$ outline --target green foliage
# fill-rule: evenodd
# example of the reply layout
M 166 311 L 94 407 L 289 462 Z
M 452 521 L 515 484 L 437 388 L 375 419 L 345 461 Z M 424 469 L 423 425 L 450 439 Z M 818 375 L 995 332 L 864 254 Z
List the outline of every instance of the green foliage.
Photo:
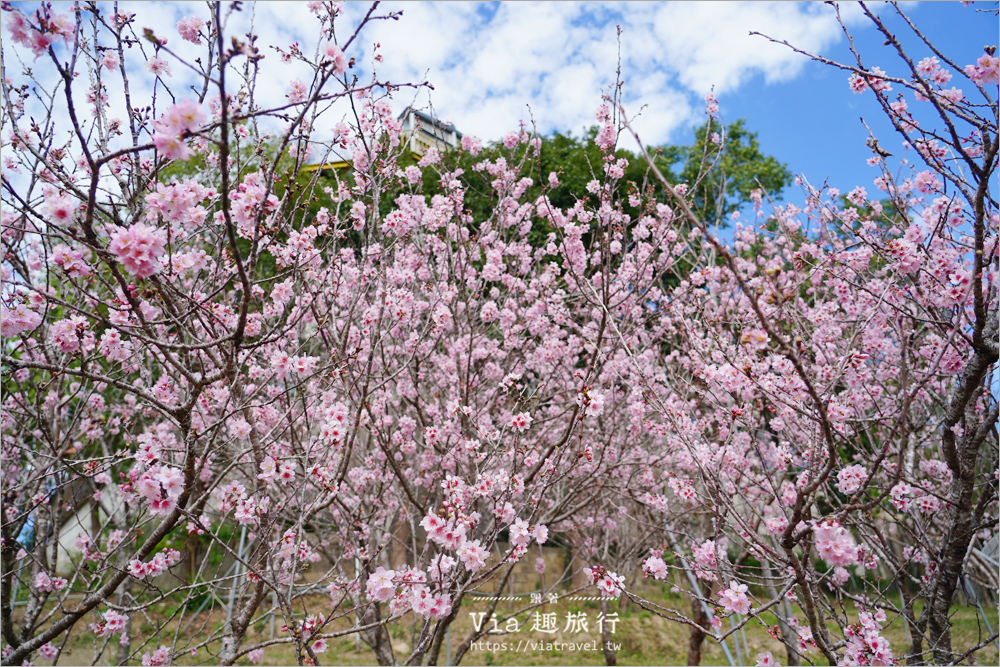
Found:
M 596 201 L 596 196 L 588 194 L 586 187 L 591 180 L 602 181 L 604 176 L 601 152 L 594 142 L 598 130 L 596 126 L 590 128 L 580 139 L 557 132 L 544 140 L 539 161 L 539 175 L 541 179 L 547 179 L 549 173 L 554 172 L 558 175 L 560 184 L 549 195 L 550 201 L 556 206 L 562 208 L 572 207 L 581 196 Z M 619 149 L 616 153 L 616 159 L 626 158 L 629 162 L 623 181 L 631 181 L 639 185 L 643 182 L 647 164 L 636 155 L 624 149 Z
M 751 191 L 761 188 L 775 198 L 792 182 L 792 175 L 786 166 L 773 157 L 762 153 L 755 132 L 747 131 L 744 119 L 739 119 L 720 132 L 721 125 L 714 121 L 704 124 L 695 130 L 695 142 L 689 146 L 671 146 L 663 148 L 663 155 L 668 164 L 679 166 L 680 180 L 693 188 L 696 213 L 705 220 L 723 226 L 729 215 L 748 202 Z M 712 138 L 717 133 L 724 139 L 724 151 L 720 153 Z
M 588 192 L 586 185 L 592 181 L 605 182 L 603 155 L 594 141 L 599 128 L 593 126 L 579 137 L 558 132 L 542 138 L 541 152 L 535 157 L 533 148 L 523 143 L 510 151 L 497 141 L 485 147 L 477 157 L 463 150 L 446 154 L 437 169 L 423 168 L 423 181 L 413 186 L 401 181 L 394 186 L 389 184 L 379 202 L 380 217 L 384 217 L 396 207 L 395 200 L 401 193 L 413 191 L 431 198 L 446 191 L 440 175 L 462 170 L 462 180 L 469 186 L 465 198 L 465 212 L 471 215 L 473 229 L 494 214 L 499 203 L 497 194 L 492 186 L 493 176 L 474 167 L 485 160 L 494 161 L 502 157 L 512 166 L 524 162 L 523 174 L 533 180 L 522 201 L 529 201 L 545 193 L 554 207 L 571 208 L 581 198 L 594 205 L 597 196 Z M 673 183 L 685 183 L 692 189 L 696 213 L 712 224 L 725 225 L 730 214 L 750 201 L 750 192 L 759 187 L 775 197 L 791 183 L 791 174 L 785 165 L 761 151 L 756 133 L 748 131 L 742 119 L 726 127 L 724 150 L 720 153 L 710 138 L 719 126 L 715 121 L 707 122 L 695 130 L 695 142 L 690 145 L 667 145 L 648 149 L 657 168 Z M 319 171 L 301 170 L 292 181 L 290 163 L 286 176 L 277 178 L 275 193 L 281 198 L 290 187 L 296 199 L 303 194 L 306 198 L 303 221 L 315 216 L 320 207 L 335 208 L 324 188 L 337 189 L 337 180 L 344 180 L 353 187 L 353 170 L 328 167 Z M 639 191 L 649 193 L 657 201 L 668 202 L 667 194 L 651 174 L 645 159 L 631 151 L 620 149 L 615 152 L 615 160 L 627 159 L 624 177 L 616 185 L 626 194 Z M 552 230 L 548 221 L 536 218 L 528 240 L 535 246 L 543 246 Z M 402 170 L 418 163 L 420 156 L 408 152 L 397 160 L 397 167 Z M 272 156 L 276 149 L 273 140 L 264 142 L 255 152 Z M 624 211 L 633 221 L 648 212 L 626 205 Z M 549 173 L 557 174 L 558 186 L 552 187 L 549 183 Z M 181 176 L 180 172 L 161 175 L 171 178 Z M 351 233 L 347 243 L 359 242 Z M 257 267 L 266 270 L 274 267 Z
M 695 212 L 712 224 L 724 225 L 730 214 L 750 201 L 750 192 L 760 187 L 773 196 L 778 196 L 791 182 L 792 176 L 786 165 L 762 152 L 756 134 L 746 129 L 745 120 L 739 120 L 726 127 L 724 149 L 721 153 L 711 139 L 719 124 L 706 123 L 695 130 L 695 142 L 690 145 L 671 145 L 648 148 L 655 164 L 668 180 L 674 183 L 685 183 L 694 191 Z M 594 141 L 598 128 L 592 127 L 580 137 L 556 132 L 543 139 L 541 151 L 537 159 L 529 155 L 528 175 L 534 182 L 527 192 L 528 199 L 538 196 L 548 185 L 548 175 L 555 172 L 559 185 L 548 189 L 547 195 L 554 206 L 565 209 L 573 206 L 579 198 L 597 198 L 586 190 L 589 181 L 605 181 L 603 156 Z M 490 186 L 491 177 L 484 172 L 475 172 L 473 166 L 479 162 L 504 156 L 509 164 L 520 160 L 529 148 L 522 144 L 511 153 L 495 142 L 476 157 L 460 151 L 454 160 L 448 160 L 449 169 L 460 168 L 471 185 L 464 204 L 476 222 L 487 219 L 497 204 L 496 194 Z M 651 192 L 657 201 L 667 202 L 667 194 L 651 175 L 645 160 L 637 154 L 620 148 L 615 155 L 616 160 L 624 158 L 629 161 L 618 187 Z M 434 170 L 425 170 L 422 191 L 428 195 L 441 194 L 442 187 Z M 545 221 L 537 221 L 529 237 L 534 245 L 542 245 L 550 231 Z M 416 163 L 416 156 L 406 156 L 399 162 L 402 168 Z M 625 212 L 635 220 L 644 212 L 626 206 Z M 383 202 L 387 212 L 392 208 L 392 197 Z

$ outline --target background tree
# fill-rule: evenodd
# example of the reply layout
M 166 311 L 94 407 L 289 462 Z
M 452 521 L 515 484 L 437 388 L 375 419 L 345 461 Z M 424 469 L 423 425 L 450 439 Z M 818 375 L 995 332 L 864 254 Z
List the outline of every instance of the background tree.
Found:
M 751 191 L 763 189 L 777 199 L 792 180 L 788 167 L 773 157 L 761 152 L 756 133 L 747 131 L 745 119 L 737 120 L 720 132 L 721 122 L 711 118 L 694 130 L 695 142 L 691 145 L 666 145 L 649 149 L 657 166 L 672 182 L 689 183 L 694 190 L 699 214 L 713 224 L 728 225 L 730 214 L 751 204 Z M 536 197 L 544 191 L 552 205 L 559 208 L 571 208 L 580 197 L 592 205 L 597 199 L 588 189 L 589 182 L 603 180 L 604 157 L 595 141 L 599 127 L 593 126 L 579 137 L 559 132 L 541 138 L 542 144 L 537 157 L 527 163 L 526 176 L 533 181 L 527 190 L 527 196 Z M 475 220 L 486 219 L 497 203 L 486 177 L 481 182 L 473 176 L 473 166 L 483 157 L 494 159 L 501 155 L 502 141 L 485 146 L 481 155 L 474 156 L 460 149 L 447 161 L 451 169 L 460 169 L 471 178 L 465 204 Z M 623 192 L 638 194 L 641 189 L 648 200 L 667 202 L 667 193 L 650 173 L 644 160 L 625 148 L 617 148 L 614 159 L 627 161 L 622 182 Z M 423 179 L 423 192 L 431 196 L 444 192 L 439 174 L 426 170 Z M 531 232 L 532 243 L 543 243 L 551 229 L 543 224 Z M 400 168 L 418 164 L 420 155 L 408 154 L 399 159 Z M 639 207 L 627 205 L 625 211 L 632 217 L 641 217 Z M 556 174 L 558 184 L 546 188 L 550 174 Z M 386 214 L 392 205 L 391 196 L 383 204 Z M 327 178 L 333 181 L 333 172 L 326 169 Z M 519 155 L 525 157 L 527 149 L 523 149 Z M 342 173 L 349 178 L 349 169 Z
M 543 594 L 565 596 L 585 585 L 691 627 L 695 656 L 702 637 L 721 642 L 776 612 L 791 658 L 890 665 L 902 652 L 882 635 L 894 618 L 909 626 L 908 661 L 962 662 L 998 638 L 982 632 L 967 650 L 952 645 L 949 613 L 961 580 L 993 581 L 975 559 L 977 542 L 996 538 L 997 204 L 997 58 L 990 52 L 961 70 L 938 54 L 915 64 L 901 51 L 908 79 L 853 65 L 851 87 L 870 91 L 923 161 L 896 174 L 878 151 L 873 156 L 891 211 L 860 186 L 847 194 L 802 182 L 801 205 L 771 203 L 762 189 L 749 190 L 754 222 L 734 221 L 729 243 L 715 231 L 750 181 L 726 160 L 728 136 L 756 156 L 752 137 L 731 129 L 711 141 L 719 107 L 707 99 L 708 125 L 692 181 L 676 184 L 658 167 L 655 152 L 619 153 L 630 124 L 614 95 L 598 106 L 593 146 L 562 142 L 573 168 L 548 178 L 544 141 L 522 127 L 488 150 L 467 136 L 457 163 L 432 152 L 407 165 L 389 84 L 359 81 L 348 57 L 365 23 L 399 17 L 371 8 L 359 25 L 345 25 L 337 4 L 315 3 L 316 48 L 276 51 L 311 71 L 272 106 L 260 100 L 261 48 L 235 28 L 242 6 L 217 3 L 175 26 L 198 54 L 182 58 L 172 32 L 136 34 L 136 18 L 87 3 L 72 14 L 3 5 L 9 40 L 47 66 L 2 71 L 4 154 L 2 240 L 2 524 L 0 606 L 3 664 L 61 657 L 67 646 L 93 645 L 92 660 L 162 664 L 195 658 L 230 665 L 285 645 L 300 664 L 322 662 L 333 638 L 358 635 L 380 664 L 438 663 L 464 602 L 486 590 L 491 614 L 517 568 L 548 540 L 570 543 L 589 563 L 539 580 Z M 891 84 L 932 107 L 940 122 L 916 124 L 903 102 L 885 97 Z M 658 581 L 677 573 L 682 602 L 650 600 L 639 573 Z M 130 97 L 128 58 L 145 60 L 153 92 L 149 101 Z M 331 181 L 308 164 L 349 154 L 354 172 Z M 943 68 L 963 73 L 983 101 L 943 88 Z M 225 608 L 224 622 L 191 627 L 191 610 Z M 174 91 L 169 65 L 196 72 L 197 85 Z M 488 624 L 466 634 L 453 657 L 460 661 Z M 559 192 L 562 177 L 585 180 L 580 193 Z M 509 614 L 516 622 L 541 604 L 528 602 Z M 394 645 L 390 631 L 404 628 L 411 641 Z M 103 91 L 120 85 L 115 106 Z M 273 639 L 258 630 L 275 620 Z
M 783 190 L 792 183 L 792 173 L 774 157 L 761 153 L 756 133 L 746 129 L 746 119 L 740 119 L 724 127 L 717 119 L 711 119 L 695 129 L 695 142 L 688 146 L 666 146 L 656 150 L 668 167 L 679 170 L 676 176 L 670 171 L 659 170 L 674 183 L 687 183 L 694 190 L 693 201 L 696 214 L 711 225 L 726 225 L 731 214 L 741 208 L 750 205 L 753 191 L 762 190 L 775 199 L 780 199 Z M 712 148 L 723 143 L 725 148 L 720 151 Z

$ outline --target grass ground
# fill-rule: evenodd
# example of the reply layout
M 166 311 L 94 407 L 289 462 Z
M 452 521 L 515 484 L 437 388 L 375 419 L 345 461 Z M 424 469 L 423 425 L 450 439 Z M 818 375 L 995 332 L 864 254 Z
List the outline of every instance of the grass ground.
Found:
M 523 624 L 519 631 L 486 637 L 463 657 L 462 665 L 605 665 L 597 622 L 601 604 L 596 601 L 563 601 L 539 609 L 543 613 L 555 611 L 557 624 L 553 633 L 532 631 L 532 614 L 523 614 L 518 618 Z M 619 665 L 656 665 L 687 664 L 688 628 L 630 604 L 611 603 L 609 612 L 617 612 L 619 620 L 611 640 L 618 645 L 617 656 Z M 785 649 L 759 622 L 751 621 L 744 628 L 745 640 L 739 642 L 739 658 L 743 665 L 754 665 L 757 653 L 771 651 L 779 662 L 786 663 Z M 953 612 L 953 648 L 964 651 L 990 636 L 976 607 L 956 606 Z M 374 665 L 374 654 L 353 637 L 330 640 L 328 651 L 320 656 L 324 665 Z M 473 628 L 474 615 L 486 610 L 486 602 L 472 600 L 465 603 L 451 629 L 451 645 L 456 648 Z M 71 641 L 57 663 L 66 665 L 90 663 L 94 660 L 93 635 L 84 635 Z M 220 629 L 225 620 L 225 609 L 217 609 L 199 614 L 186 633 L 206 637 L 208 630 Z M 411 616 L 390 628 L 394 651 L 400 660 L 409 654 L 412 635 Z M 663 587 L 650 587 L 642 592 L 656 603 L 682 610 L 686 608 L 685 600 Z M 278 645 L 267 648 L 262 665 L 295 665 L 294 655 L 289 645 Z M 897 619 L 882 632 L 900 655 L 909 640 L 901 620 Z M 727 665 L 728 661 L 718 643 L 706 638 L 703 647 L 702 665 Z M 991 644 L 974 655 L 969 664 L 998 665 L 997 645 Z M 247 639 L 251 644 L 271 638 L 270 624 L 265 621 L 253 626 Z M 174 664 L 214 664 L 216 659 L 205 650 L 201 649 Z M 154 617 L 143 621 L 136 619 L 135 636 L 141 638 L 153 632 Z M 587 629 L 566 627 L 569 613 L 586 616 Z M 987 619 L 993 631 L 998 627 L 997 608 L 986 609 Z M 807 657 L 817 664 L 828 664 L 814 648 Z M 504 602 L 498 608 L 498 616 L 515 609 L 514 603 Z M 731 636 L 727 644 L 735 660 L 737 648 Z M 349 627 L 348 619 L 333 624 L 337 629 Z M 772 626 L 777 620 L 765 614 L 764 619 Z M 111 656 L 110 650 L 98 663 L 107 663 Z M 142 650 L 153 650 L 158 645 L 151 643 Z M 281 637 L 279 620 L 276 624 L 277 637 Z M 239 664 L 249 664 L 244 658 Z

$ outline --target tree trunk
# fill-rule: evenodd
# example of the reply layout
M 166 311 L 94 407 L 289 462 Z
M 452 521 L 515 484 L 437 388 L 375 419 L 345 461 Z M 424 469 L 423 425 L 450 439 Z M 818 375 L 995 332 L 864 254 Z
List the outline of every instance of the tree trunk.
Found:
M 239 649 L 243 642 L 253 616 L 256 610 L 264 598 L 267 591 L 263 581 L 259 581 L 254 586 L 254 590 L 243 605 L 238 614 L 234 614 L 230 624 L 232 633 L 220 657 L 219 664 L 224 665 L 231 665 L 235 663 Z
M 687 665 L 700 665 L 702 657 L 702 647 L 706 634 L 705 630 L 709 627 L 710 622 L 700 600 L 693 596 L 691 597 L 692 619 L 699 625 L 691 625 L 690 628 L 688 654 Z
M 918 621 L 915 613 L 913 596 L 908 591 L 903 577 L 906 575 L 900 575 L 899 579 L 902 599 L 903 599 L 903 617 L 907 624 L 906 629 L 911 642 L 907 651 L 906 660 L 906 665 L 922 665 L 926 663 L 923 657 L 923 643 L 924 637 L 923 630 L 925 623 Z
M 985 507 L 975 503 L 976 473 L 980 450 L 991 432 L 996 419 L 995 413 L 981 424 L 976 408 L 985 389 L 985 377 L 997 359 L 996 354 L 984 349 L 976 352 L 966 365 L 963 376 L 952 393 L 942 430 L 942 451 L 953 477 L 950 493 L 950 524 L 938 556 L 939 568 L 936 581 L 927 602 L 929 643 L 936 664 L 950 664 L 954 659 L 951 642 L 950 608 L 963 573 L 966 556 Z M 957 437 L 952 428 L 958 425 L 963 427 L 962 435 Z M 991 331 L 996 329 L 996 312 L 990 315 L 992 322 Z
M 384 625 L 375 628 L 364 633 L 364 641 L 371 647 L 374 652 L 379 665 L 397 665 L 392 648 L 389 635 Z
M 428 665 L 439 665 L 440 653 L 444 641 L 447 635 L 448 628 L 457 615 L 460 603 L 460 599 L 454 603 L 451 613 L 436 625 L 432 639 L 426 663 Z
M 604 620 L 601 625 L 601 634 L 602 648 L 606 664 L 610 667 L 617 665 L 617 658 L 616 653 L 611 646 L 611 634 L 607 620 L 608 608 L 608 603 L 607 599 L 602 598 L 601 603 L 601 610 Z
M 397 664 L 391 644 L 391 640 L 385 625 L 379 625 L 371 629 L 361 632 L 362 640 L 373 650 L 378 665 L 393 665 Z M 357 613 L 358 625 L 364 626 L 381 621 L 381 615 L 380 610 L 377 604 L 368 604 L 360 607 Z M 367 573 L 362 569 L 362 576 L 367 582 Z
M 120 640 L 118 643 L 116 665 L 123 666 L 128 665 L 129 658 L 131 654 L 132 623 L 134 614 L 128 612 L 124 630 L 122 631 Z M 123 606 L 132 604 L 132 591 L 134 579 L 129 576 L 123 583 L 119 590 L 118 603 Z M 127 552 L 123 549 L 121 553 L 127 557 Z
M 778 624 L 786 650 L 786 662 L 790 667 L 801 665 L 801 659 L 797 649 L 798 643 L 798 632 L 787 621 L 794 613 L 786 597 L 781 603 L 782 614 L 775 614 L 778 620 Z M 777 598 L 779 592 L 772 582 L 773 571 L 769 564 L 766 560 L 762 565 L 768 594 L 771 599 Z

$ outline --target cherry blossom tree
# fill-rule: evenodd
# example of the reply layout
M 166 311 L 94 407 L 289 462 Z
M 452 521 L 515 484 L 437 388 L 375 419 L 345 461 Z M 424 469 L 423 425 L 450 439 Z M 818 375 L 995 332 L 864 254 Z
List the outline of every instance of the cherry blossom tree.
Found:
M 646 173 L 672 195 L 666 204 L 625 180 L 627 161 L 615 151 L 634 137 L 615 87 L 596 112 L 601 160 L 575 204 L 556 207 L 549 198 L 561 175 L 532 179 L 543 145 L 527 125 L 508 133 L 488 158 L 472 136 L 453 154 L 429 150 L 416 165 L 400 166 L 404 142 L 391 100 L 407 87 L 363 75 L 354 55 L 365 24 L 400 18 L 373 5 L 359 23 L 348 25 L 338 3 L 314 3 L 316 43 L 265 46 L 238 30 L 246 8 L 218 3 L 170 28 L 145 29 L 141 18 L 95 5 L 3 7 L 7 35 L 23 63 L 3 62 L 3 441 L 2 606 L 3 665 L 58 657 L 80 636 L 93 641 L 95 662 L 259 661 L 272 646 L 290 645 L 299 664 L 320 664 L 334 638 L 358 634 L 380 664 L 436 664 L 464 601 L 487 595 L 491 615 L 516 568 L 557 537 L 588 565 L 540 574 L 540 592 L 568 596 L 581 576 L 607 600 L 624 597 L 691 628 L 693 649 L 775 614 L 790 657 L 887 664 L 894 660 L 956 662 L 947 617 L 961 579 L 996 588 L 995 573 L 976 566 L 977 544 L 996 535 L 997 210 L 995 189 L 997 60 L 991 52 L 963 70 L 938 53 L 916 64 L 901 49 L 904 76 L 851 64 L 851 88 L 874 97 L 916 155 L 893 170 L 873 135 L 873 158 L 884 203 L 859 186 L 846 195 L 802 181 L 803 205 L 773 203 L 758 190 L 751 222 L 734 214 L 732 239 L 721 239 L 692 208 L 728 149 L 716 99 L 707 99 L 706 156 L 688 183 L 670 183 L 649 158 Z M 261 79 L 274 59 L 304 67 L 312 77 L 291 79 L 283 100 L 263 99 Z M 692 613 L 648 600 L 639 577 L 667 580 L 675 574 Z M 895 616 L 908 622 L 912 646 L 892 648 L 879 632 Z M 929 122 L 887 95 L 895 86 L 935 111 Z M 472 186 L 492 193 L 488 215 L 472 215 L 465 198 Z M 412 629 L 407 650 L 394 649 L 388 630 L 395 623 Z M 456 646 L 455 664 L 490 627 L 481 624 Z M 943 87 L 952 73 L 970 80 L 969 96 Z M 225 623 L 215 629 L 197 615 L 225 608 Z M 312 167 L 349 158 L 350 175 Z M 252 629 L 268 621 L 281 629 L 266 639 Z M 432 197 L 422 191 L 428 175 L 440 188 Z
M 278 55 L 311 66 L 313 81 L 292 80 L 285 104 L 263 107 L 254 95 L 262 56 L 252 37 L 226 39 L 235 9 L 214 4 L 211 15 L 178 23 L 178 35 L 203 49 L 199 59 L 185 58 L 164 35 L 140 30 L 138 18 L 83 4 L 73 15 L 6 7 L 13 42 L 50 61 L 60 79 L 50 98 L 7 81 L 4 118 L 12 155 L 5 172 L 5 386 L 4 661 L 17 662 L 36 652 L 57 657 L 73 633 L 94 633 L 98 661 L 115 639 L 118 661 L 163 662 L 204 648 L 227 664 L 277 643 L 292 644 L 300 661 L 318 662 L 329 638 L 359 632 L 382 663 L 438 658 L 445 633 L 466 594 L 492 581 L 501 590 L 519 559 L 549 538 L 549 525 L 580 532 L 581 547 L 597 555 L 618 532 L 609 503 L 648 462 L 645 451 L 625 446 L 638 432 L 637 398 L 611 380 L 624 359 L 609 324 L 615 261 L 589 256 L 611 240 L 581 241 L 597 211 L 556 211 L 543 200 L 524 201 L 526 163 L 538 157 L 538 141 L 523 129 L 504 140 L 508 156 L 478 163 L 501 202 L 488 220 L 473 220 L 463 209 L 464 185 L 431 151 L 416 169 L 434 169 L 449 192 L 426 201 L 411 173 L 396 168 L 401 133 L 387 96 L 393 86 L 352 76 L 346 54 L 366 21 L 381 19 L 375 8 L 337 44 L 338 7 L 314 3 L 322 36 L 312 56 L 295 44 Z M 188 605 L 217 587 L 231 590 L 227 622 L 219 632 L 183 637 L 171 623 Z M 354 178 L 325 189 L 305 159 L 347 152 Z M 136 107 L 128 85 L 128 58 L 138 52 L 155 80 L 152 107 Z M 385 626 L 410 612 L 421 620 L 410 656 L 395 656 Z M 92 504 L 74 561 L 59 537 L 82 497 Z M 180 596 L 183 602 L 151 635 L 136 636 L 131 619 Z M 246 644 L 252 621 L 280 616 L 284 638 Z M 350 110 L 325 139 L 317 131 L 320 110 L 339 100 Z M 552 217 L 561 228 L 541 249 L 525 241 L 532 222 Z M 201 77 L 193 98 L 173 94 L 168 79 L 183 68 Z M 121 79 L 127 121 L 115 119 L 106 91 Z M 178 574 L 185 546 L 207 541 L 203 560 Z M 212 571 L 212 552 L 236 561 L 235 572 Z M 11 600 L 19 584 L 28 594 L 26 613 L 15 614 Z M 301 615 L 297 607 L 322 594 L 330 607 Z M 83 104 L 73 71 L 87 70 L 91 81 Z M 610 192 L 621 175 L 612 170 L 593 186 Z M 318 578 L 299 576 L 307 563 L 323 563 Z M 68 144 L 54 144 L 62 122 L 73 130 Z M 395 207 L 383 217 L 380 203 L 391 193 Z M 350 630 L 331 629 L 343 617 L 354 617 Z M 623 225 L 620 210 L 599 213 Z M 552 572 L 550 589 L 567 577 Z
M 898 6 L 892 9 L 931 55 L 915 62 L 883 20 L 863 5 L 863 11 L 899 55 L 902 71 L 898 76 L 865 64 L 859 52 L 850 66 L 808 56 L 849 72 L 852 92 L 872 94 L 909 152 L 891 168 L 886 137 L 869 137 L 881 202 L 859 186 L 846 195 L 802 181 L 805 205 L 766 205 L 761 192 L 755 226 L 736 222 L 733 242 L 724 244 L 694 213 L 681 186 L 672 186 L 678 216 L 700 240 L 704 258 L 662 308 L 680 354 L 673 364 L 674 381 L 648 392 L 679 472 L 666 484 L 674 494 L 650 495 L 669 521 L 685 505 L 702 515 L 701 528 L 674 557 L 722 589 L 714 601 L 727 614 L 777 612 L 792 661 L 816 648 L 831 663 L 889 664 L 904 657 L 910 664 L 959 662 L 998 637 L 994 634 L 963 654 L 952 649 L 950 610 L 962 580 L 966 597 L 976 598 L 969 581 L 995 590 L 996 573 L 975 548 L 997 535 L 997 334 L 997 59 L 991 47 L 974 63 L 961 68 L 934 47 Z M 879 631 L 897 615 L 905 621 L 912 644 L 894 651 Z M 666 579 L 668 566 L 659 553 L 644 561 L 646 575 Z M 967 93 L 947 85 L 955 75 L 965 79 Z M 801 617 L 790 617 L 781 597 L 790 598 Z M 789 627 L 797 628 L 799 646 L 789 643 Z M 907 95 L 930 110 L 909 109 Z M 690 622 L 674 610 L 660 610 L 664 615 Z

